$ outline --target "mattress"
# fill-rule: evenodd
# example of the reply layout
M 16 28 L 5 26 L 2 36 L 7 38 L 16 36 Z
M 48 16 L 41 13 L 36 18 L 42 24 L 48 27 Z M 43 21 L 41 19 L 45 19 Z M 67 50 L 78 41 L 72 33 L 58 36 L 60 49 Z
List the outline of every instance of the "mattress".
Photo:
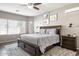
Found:
M 22 41 L 23 40 L 24 40 L 37 45 L 39 46 L 42 53 L 46 52 L 45 51 L 45 48 L 51 45 L 59 42 L 59 35 L 54 34 L 56 35 L 44 34 L 23 34 L 20 36 Z

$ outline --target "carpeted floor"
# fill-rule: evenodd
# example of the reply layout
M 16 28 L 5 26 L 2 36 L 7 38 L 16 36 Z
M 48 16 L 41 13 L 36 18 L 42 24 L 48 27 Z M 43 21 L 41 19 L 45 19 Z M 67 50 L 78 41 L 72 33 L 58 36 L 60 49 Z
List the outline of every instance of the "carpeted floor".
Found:
M 11 43 L 13 44 L 6 45 L 0 48 L 0 56 L 30 56 L 30 54 L 29 54 L 23 50 L 19 47 L 17 47 L 17 43 Z M 76 51 L 75 53 L 74 51 L 63 48 L 62 48 L 58 46 L 57 46 L 53 48 L 41 56 L 75 56 L 76 55 Z
M 49 51 L 44 54 L 44 56 L 75 56 L 76 55 L 76 51 L 75 53 L 74 51 L 63 48 L 62 48 L 58 46 L 57 46 L 53 48 Z

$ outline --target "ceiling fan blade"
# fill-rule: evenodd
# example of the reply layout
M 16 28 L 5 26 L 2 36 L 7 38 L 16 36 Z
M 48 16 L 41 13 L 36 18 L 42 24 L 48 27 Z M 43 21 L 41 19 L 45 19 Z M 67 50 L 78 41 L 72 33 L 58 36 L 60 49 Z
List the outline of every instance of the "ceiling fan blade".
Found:
M 43 3 L 41 3 L 35 3 L 32 5 L 39 5 Z
M 39 8 L 34 6 L 33 8 L 37 10 L 39 10 Z

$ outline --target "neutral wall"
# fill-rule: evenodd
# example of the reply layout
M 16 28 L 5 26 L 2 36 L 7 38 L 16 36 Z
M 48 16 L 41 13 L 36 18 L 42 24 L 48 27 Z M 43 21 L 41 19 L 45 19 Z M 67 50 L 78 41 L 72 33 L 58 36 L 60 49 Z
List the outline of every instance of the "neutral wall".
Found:
M 24 16 L 15 14 L 10 13 L 2 11 L 0 11 L 0 20 L 5 19 L 10 20 L 8 19 L 12 20 L 16 20 L 25 21 L 26 23 L 26 33 L 28 33 L 28 22 L 34 19 L 33 18 L 33 17 Z M 14 41 L 20 36 L 16 34 L 14 35 L 0 35 L 0 43 L 2 43 L 7 42 Z
M 62 33 L 61 31 L 62 35 L 72 34 L 73 35 L 75 33 L 77 37 L 77 48 L 79 48 L 79 11 L 77 11 L 69 13 L 64 13 L 64 10 L 69 9 L 73 7 L 79 6 L 79 4 L 73 4 L 66 6 L 62 8 L 51 11 L 50 14 L 53 14 L 58 13 L 58 20 L 56 21 L 51 22 L 48 24 L 46 25 L 62 25 Z M 40 15 L 34 18 L 35 19 L 34 22 L 34 30 L 35 32 L 40 30 L 35 27 L 38 26 L 44 26 L 43 21 L 43 14 Z M 68 27 L 71 22 L 73 24 L 72 28 L 70 28 Z
M 30 17 L 32 18 L 29 18 L 28 25 L 28 34 L 33 34 L 34 32 L 34 17 Z

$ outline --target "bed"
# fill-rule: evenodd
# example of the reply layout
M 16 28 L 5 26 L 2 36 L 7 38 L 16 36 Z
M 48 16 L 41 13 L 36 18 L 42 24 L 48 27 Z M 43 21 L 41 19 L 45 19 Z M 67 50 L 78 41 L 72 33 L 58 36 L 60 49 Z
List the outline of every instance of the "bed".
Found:
M 59 26 L 44 26 L 40 27 L 40 29 L 44 29 L 45 31 L 45 35 L 44 33 L 38 34 L 24 34 L 20 35 L 20 39 L 18 39 L 18 46 L 25 50 L 26 51 L 32 54 L 33 55 L 39 55 L 43 54 L 51 48 L 56 45 L 60 45 L 61 38 L 60 33 L 61 26 L 57 25 Z M 57 34 L 48 34 L 48 31 L 53 28 L 57 30 L 56 31 L 55 33 Z M 52 33 L 51 31 L 50 33 Z

